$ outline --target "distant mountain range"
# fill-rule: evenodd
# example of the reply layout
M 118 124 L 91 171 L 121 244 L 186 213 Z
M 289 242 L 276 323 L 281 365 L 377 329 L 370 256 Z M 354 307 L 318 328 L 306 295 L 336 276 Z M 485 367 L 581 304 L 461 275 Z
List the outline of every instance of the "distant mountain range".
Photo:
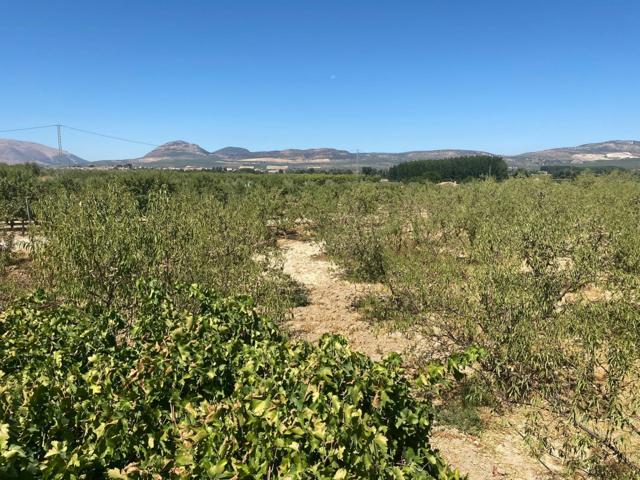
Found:
M 140 158 L 132 159 L 89 162 L 67 152 L 60 156 L 56 149 L 34 143 L 0 139 L 0 162 L 12 164 L 34 162 L 45 166 L 96 165 L 101 166 L 127 164 L 150 168 L 219 167 L 230 167 L 235 168 L 243 166 L 275 169 L 286 168 L 355 168 L 366 166 L 385 168 L 406 161 L 422 159 L 442 159 L 461 156 L 496 155 L 492 153 L 473 150 L 431 150 L 390 153 L 375 152 L 359 153 L 329 148 L 305 149 L 293 149 L 253 152 L 241 147 L 228 147 L 209 152 L 198 145 L 179 140 L 166 143 L 156 148 Z M 564 148 L 560 148 L 503 157 L 510 166 L 536 169 L 544 165 L 576 164 L 640 166 L 640 141 L 609 141 Z
M 209 153 L 198 145 L 180 141 L 173 141 L 158 147 L 141 158 L 129 161 L 134 164 L 150 167 L 183 167 L 187 166 L 200 167 L 237 167 L 241 166 L 267 168 L 356 168 L 360 166 L 373 166 L 382 168 L 413 159 L 428 158 L 439 159 L 465 155 L 492 155 L 486 152 L 463 150 L 442 150 L 396 153 L 357 153 L 330 148 L 304 149 L 291 149 L 268 151 L 253 151 L 238 147 L 227 147 Z

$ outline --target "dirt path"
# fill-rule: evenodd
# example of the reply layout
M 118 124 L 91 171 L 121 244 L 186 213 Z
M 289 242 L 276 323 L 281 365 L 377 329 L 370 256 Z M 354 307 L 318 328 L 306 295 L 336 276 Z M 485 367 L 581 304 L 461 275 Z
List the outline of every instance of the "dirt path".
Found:
M 278 241 L 284 255 L 284 272 L 308 288 L 309 306 L 294 308 L 292 320 L 286 324 L 293 334 L 310 341 L 316 341 L 323 333 L 337 333 L 346 337 L 353 349 L 369 355 L 374 361 L 391 352 L 409 352 L 420 338 L 411 339 L 399 332 L 376 332 L 361 319 L 353 304 L 357 297 L 377 287 L 372 285 L 351 283 L 341 278 L 335 265 L 324 257 L 321 246 L 316 243 L 288 239 Z M 507 428 L 501 428 L 497 418 L 480 436 L 473 436 L 448 427 L 437 427 L 432 438 L 432 443 L 449 463 L 469 475 L 470 480 L 490 480 L 501 479 L 530 480 L 551 478 L 545 468 L 526 453 L 526 447 L 521 438 Z
M 489 427 L 478 436 L 470 435 L 451 427 L 437 427 L 431 437 L 432 443 L 449 463 L 468 475 L 470 480 L 514 479 L 519 480 L 551 479 L 556 478 L 536 460 L 527 453 L 526 446 L 520 436 L 509 429 L 499 425 L 499 420 L 494 418 Z
M 361 295 L 375 288 L 373 285 L 352 283 L 339 278 L 336 267 L 323 256 L 321 248 L 317 243 L 292 240 L 281 240 L 278 245 L 284 250 L 284 272 L 308 288 L 309 306 L 294 308 L 293 319 L 287 323 L 287 327 L 295 335 L 310 341 L 315 341 L 326 333 L 337 333 L 346 337 L 353 349 L 366 354 L 375 360 L 379 360 L 388 353 L 395 352 L 401 353 L 413 343 L 400 333 L 376 333 L 361 319 L 352 304 Z

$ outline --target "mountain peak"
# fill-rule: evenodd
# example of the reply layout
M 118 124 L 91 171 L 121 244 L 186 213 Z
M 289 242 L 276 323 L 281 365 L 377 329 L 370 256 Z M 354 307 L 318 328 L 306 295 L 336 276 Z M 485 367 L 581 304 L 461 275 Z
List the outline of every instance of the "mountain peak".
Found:
M 234 159 L 241 158 L 245 158 L 251 155 L 251 153 L 249 149 L 238 147 L 234 147 L 230 146 L 228 147 L 222 148 L 211 153 L 222 158 Z
M 162 144 L 147 154 L 142 158 L 168 158 L 178 156 L 191 155 L 204 156 L 209 155 L 207 151 L 198 145 L 180 140 L 175 140 Z

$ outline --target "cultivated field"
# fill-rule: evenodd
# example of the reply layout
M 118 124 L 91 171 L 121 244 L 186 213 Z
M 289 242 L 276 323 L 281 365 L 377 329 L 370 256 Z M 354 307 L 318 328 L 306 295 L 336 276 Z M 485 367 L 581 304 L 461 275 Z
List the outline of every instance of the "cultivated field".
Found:
M 0 478 L 445 478 L 572 478 L 631 479 L 640 476 L 640 178 L 632 174 L 584 175 L 558 182 L 545 174 L 453 184 L 381 182 L 377 176 L 310 174 L 268 175 L 146 171 L 130 172 L 42 171 L 29 166 L 0 169 L 0 218 L 33 220 L 24 235 L 7 227 L 0 231 Z

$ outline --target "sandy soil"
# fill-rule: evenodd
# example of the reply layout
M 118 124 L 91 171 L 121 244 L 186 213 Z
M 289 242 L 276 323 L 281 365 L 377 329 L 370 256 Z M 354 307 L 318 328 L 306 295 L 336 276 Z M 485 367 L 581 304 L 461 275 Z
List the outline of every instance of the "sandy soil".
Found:
M 416 343 L 425 339 L 408 337 L 400 332 L 377 332 L 361 319 L 353 304 L 358 297 L 378 287 L 374 285 L 352 283 L 342 279 L 336 266 L 325 258 L 320 245 L 313 242 L 286 239 L 278 241 L 284 255 L 284 271 L 308 289 L 310 302 L 309 306 L 294 308 L 293 319 L 286 324 L 294 335 L 315 342 L 323 333 L 337 333 L 347 337 L 352 348 L 378 360 L 389 352 L 410 353 Z M 523 440 L 511 430 L 500 426 L 500 419 L 489 420 L 489 427 L 478 436 L 470 435 L 448 427 L 437 427 L 432 438 L 432 443 L 449 463 L 468 475 L 471 480 L 513 479 L 526 480 L 552 478 L 543 465 L 527 454 Z
M 376 287 L 371 285 L 351 283 L 340 278 L 338 269 L 324 257 L 320 246 L 316 243 L 281 239 L 279 245 L 284 251 L 284 272 L 308 288 L 309 306 L 294 308 L 293 319 L 287 323 L 288 329 L 295 335 L 310 341 L 315 341 L 326 333 L 335 333 L 345 336 L 354 350 L 367 354 L 374 360 L 379 360 L 390 352 L 402 353 L 414 343 L 401 333 L 374 332 L 370 326 L 361 320 L 353 305 L 356 299 Z
M 28 253 L 32 245 L 31 239 L 28 235 L 15 232 L 4 233 L 4 237 L 0 233 L 0 248 L 5 247 L 7 243 L 7 238 L 12 239 L 12 251 L 18 253 Z
M 442 455 L 449 463 L 468 475 L 470 480 L 515 479 L 520 480 L 550 479 L 557 478 L 540 463 L 527 452 L 525 443 L 520 436 L 498 425 L 497 419 L 492 419 L 489 427 L 478 436 L 467 434 L 451 427 L 437 427 L 432 436 L 432 444 L 439 449 Z M 558 471 L 558 465 L 551 465 Z

